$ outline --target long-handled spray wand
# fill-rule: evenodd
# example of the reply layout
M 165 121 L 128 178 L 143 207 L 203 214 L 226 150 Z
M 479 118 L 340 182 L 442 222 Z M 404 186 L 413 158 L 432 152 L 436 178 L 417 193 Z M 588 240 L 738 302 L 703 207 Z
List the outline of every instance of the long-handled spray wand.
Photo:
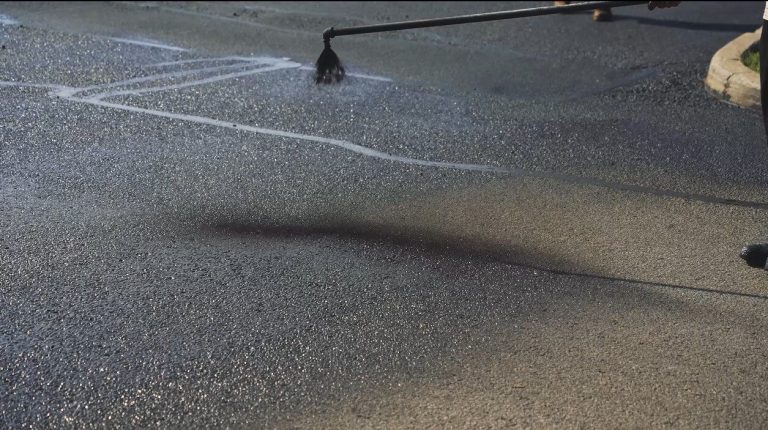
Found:
M 552 6 L 486 13 L 431 19 L 416 20 L 374 25 L 343 28 L 328 28 L 322 33 L 325 47 L 316 63 L 316 83 L 328 84 L 341 81 L 345 75 L 345 71 L 337 55 L 331 48 L 329 39 L 340 36 L 391 31 L 480 22 L 546 15 L 570 12 L 648 4 L 649 10 L 654 8 L 648 1 L 594 1 L 558 6 Z

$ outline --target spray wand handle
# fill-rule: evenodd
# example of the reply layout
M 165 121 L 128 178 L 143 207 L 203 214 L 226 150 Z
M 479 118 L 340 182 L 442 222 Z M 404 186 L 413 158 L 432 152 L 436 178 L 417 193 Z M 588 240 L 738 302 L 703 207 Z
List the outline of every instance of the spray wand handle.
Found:
M 322 33 L 325 40 L 338 36 L 361 34 L 440 26 L 480 22 L 555 14 L 578 11 L 648 4 L 648 1 L 593 1 L 566 5 L 530 8 L 508 11 L 474 14 L 442 18 L 417 20 L 344 28 L 328 28 Z

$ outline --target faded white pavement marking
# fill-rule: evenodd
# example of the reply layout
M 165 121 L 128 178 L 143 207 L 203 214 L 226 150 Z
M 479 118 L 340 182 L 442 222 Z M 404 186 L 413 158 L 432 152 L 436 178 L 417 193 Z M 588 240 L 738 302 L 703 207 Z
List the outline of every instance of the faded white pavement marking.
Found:
M 226 57 L 216 57 L 206 58 L 190 59 L 157 63 L 147 65 L 144 67 L 164 67 L 168 66 L 189 64 L 202 62 L 239 61 L 253 61 L 253 57 L 231 56 Z M 392 79 L 386 77 L 352 72 L 348 72 L 346 75 L 358 78 L 384 82 L 392 82 Z M 308 65 L 303 65 L 297 68 L 304 71 L 313 71 L 315 70 L 314 66 Z M 282 58 L 283 61 L 289 61 L 289 58 Z
M 0 14 L 0 25 L 18 25 L 20 22 L 11 17 L 6 15 Z
M 4 86 L 9 87 L 21 87 L 40 88 L 53 89 L 64 92 L 73 89 L 72 87 L 54 84 L 29 83 L 8 81 L 0 81 L 0 87 Z
M 109 39 L 117 42 L 136 45 L 161 49 L 175 51 L 183 52 L 187 52 L 190 50 L 186 48 L 177 47 L 169 45 L 154 41 L 148 41 L 132 39 L 111 37 Z
M 393 155 L 355 144 L 349 141 L 297 133 L 247 125 L 200 116 L 176 113 L 107 102 L 99 99 L 77 98 L 67 98 L 73 101 L 138 113 L 143 113 L 161 117 L 232 129 L 273 136 L 307 141 L 332 145 L 363 155 L 370 157 L 410 164 L 433 167 L 440 167 L 465 170 L 506 173 L 515 173 L 519 170 L 502 167 L 459 163 L 430 161 Z
M 66 92 L 58 95 L 62 97 L 71 97 L 78 93 L 87 91 L 107 88 L 111 88 L 153 81 L 161 79 L 182 77 L 202 73 L 213 72 L 247 67 L 252 65 L 271 64 L 265 57 L 256 57 L 252 61 L 229 65 L 216 66 L 172 72 L 151 75 L 114 82 L 107 84 L 98 85 L 76 88 L 71 88 L 72 92 Z
M 198 80 L 163 86 L 143 88 L 139 89 L 118 91 L 101 93 L 84 98 L 84 100 L 91 101 L 97 101 L 106 98 L 124 95 L 136 95 L 151 92 L 178 89 L 230 79 L 265 72 L 290 68 L 299 68 L 299 63 L 283 62 L 281 64 L 238 72 L 210 77 Z
M 250 57 L 236 56 L 228 56 L 226 57 L 218 57 L 198 58 L 154 63 L 143 66 L 146 67 L 163 67 L 167 66 L 189 64 L 203 62 L 237 61 L 251 61 L 255 58 Z M 282 60 L 289 60 L 287 57 Z

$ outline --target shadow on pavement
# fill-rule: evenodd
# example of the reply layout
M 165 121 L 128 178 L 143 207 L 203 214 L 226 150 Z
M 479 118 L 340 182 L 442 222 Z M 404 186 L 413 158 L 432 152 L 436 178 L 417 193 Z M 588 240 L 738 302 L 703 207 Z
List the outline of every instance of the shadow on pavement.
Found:
M 638 17 L 619 16 L 615 14 L 614 21 L 626 21 L 631 20 L 643 25 L 650 25 L 689 30 L 711 31 L 730 32 L 739 32 L 737 33 L 752 32 L 760 26 L 760 23 L 750 24 L 733 24 L 727 23 L 699 22 L 672 20 Z
M 545 270 L 553 274 L 584 277 L 612 281 L 629 282 L 644 286 L 669 288 L 681 290 L 711 293 L 729 296 L 768 300 L 768 296 L 764 295 L 664 283 L 599 274 L 592 268 L 585 268 L 584 272 L 563 270 L 557 268 L 572 265 L 573 261 L 566 263 L 563 255 L 537 255 L 534 260 L 552 262 L 551 266 L 546 267 L 530 264 L 532 251 L 516 247 L 470 240 L 460 237 L 432 231 L 425 231 L 417 228 L 401 227 L 363 223 L 302 225 L 298 224 L 252 224 L 235 222 L 217 224 L 205 227 L 213 232 L 267 238 L 298 238 L 316 236 L 328 236 L 345 239 L 381 242 L 403 247 L 412 248 L 435 255 L 471 258 L 483 261 L 512 264 L 530 269 Z

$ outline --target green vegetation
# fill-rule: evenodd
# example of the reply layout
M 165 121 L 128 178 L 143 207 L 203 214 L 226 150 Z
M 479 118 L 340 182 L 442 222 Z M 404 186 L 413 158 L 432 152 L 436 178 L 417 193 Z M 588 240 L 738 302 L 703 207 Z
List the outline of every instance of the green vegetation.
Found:
M 760 60 L 759 51 L 756 46 L 752 46 L 742 54 L 742 62 L 748 67 L 754 71 L 759 73 L 760 67 Z

